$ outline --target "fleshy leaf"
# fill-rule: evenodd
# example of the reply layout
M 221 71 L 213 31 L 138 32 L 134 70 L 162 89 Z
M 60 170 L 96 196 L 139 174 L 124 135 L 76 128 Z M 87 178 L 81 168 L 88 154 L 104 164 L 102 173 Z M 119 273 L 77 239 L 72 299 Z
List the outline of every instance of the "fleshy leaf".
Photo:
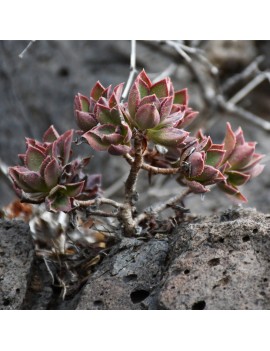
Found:
M 93 114 L 76 110 L 75 112 L 76 116 L 76 121 L 78 126 L 81 130 L 85 132 L 91 129 L 98 124 Z
M 56 212 L 62 211 L 64 212 L 68 212 L 72 210 L 71 203 L 71 202 L 68 196 L 67 196 L 62 193 L 58 193 L 60 194 L 56 194 L 52 197 L 48 197 L 48 199 L 46 202 L 47 207 L 49 211 Z
M 141 79 L 145 82 L 148 87 L 151 87 L 152 83 L 150 79 L 146 73 L 144 69 L 143 69 L 139 74 L 137 78 L 137 79 Z
M 98 81 L 94 86 L 91 91 L 90 94 L 91 97 L 96 101 L 101 97 L 105 90 L 105 88 L 101 85 L 102 84 Z
M 71 184 L 67 184 L 65 185 L 66 189 L 65 194 L 70 197 L 74 197 L 73 198 L 77 196 L 82 192 L 85 182 L 84 181 L 80 182 Z
M 104 143 L 102 143 L 101 138 L 95 134 L 91 131 L 90 131 L 86 133 L 81 137 L 85 138 L 88 143 L 94 150 L 99 151 L 106 151 L 108 147 L 108 145 L 104 145 Z
M 29 186 L 33 191 L 30 192 L 32 192 L 36 191 L 40 192 L 47 191 L 47 187 L 42 177 L 37 173 L 28 171 L 28 172 L 21 173 L 19 176 L 20 180 L 21 180 Z
M 102 124 L 108 124 L 119 125 L 121 122 L 120 112 L 119 109 L 115 108 L 111 109 L 108 107 L 103 105 L 97 104 L 97 117 L 98 121 Z
M 240 186 L 244 184 L 250 179 L 250 175 L 245 174 L 237 171 L 229 171 L 226 173 L 228 176 L 227 182 L 235 186 Z
M 125 154 L 129 152 L 131 149 L 131 147 L 127 145 L 112 145 L 108 148 L 108 152 L 112 155 L 116 156 L 120 156 Z
M 152 85 L 151 90 L 150 88 L 151 94 L 155 94 L 158 98 L 166 97 L 169 95 L 169 91 L 170 79 L 168 78 L 166 78 Z
M 55 141 L 59 136 L 59 135 L 54 126 L 52 124 L 48 129 L 43 135 L 43 142 L 47 142 L 51 143 Z
M 160 116 L 158 111 L 155 105 L 153 104 L 145 104 L 139 108 L 135 116 L 135 120 L 138 126 L 141 130 L 144 130 L 153 128 L 159 124 L 160 120 Z
M 172 108 L 173 98 L 172 96 L 169 97 L 164 99 L 161 104 L 160 111 L 160 118 L 162 122 L 166 117 L 168 117 L 170 113 Z
M 193 178 L 201 175 L 203 171 L 204 167 L 204 158 L 202 153 L 198 152 L 193 152 L 190 156 L 188 160 L 188 161 L 190 164 L 189 178 Z
M 192 192 L 196 194 L 209 192 L 210 190 L 205 187 L 205 186 L 200 183 L 196 181 L 193 181 L 185 179 L 183 181 L 192 191 Z
M 174 96 L 174 100 L 173 103 L 175 104 L 188 105 L 188 91 L 185 87 L 185 89 L 183 89 L 179 91 L 175 92 Z
M 46 167 L 44 172 L 44 176 L 45 182 L 49 188 L 53 188 L 58 182 L 61 172 L 61 168 L 56 160 L 57 159 L 52 159 L 48 165 Z
M 26 192 L 32 192 L 33 190 L 30 185 L 21 178 L 21 174 L 22 174 L 25 172 L 29 172 L 27 168 L 19 166 L 15 166 L 17 167 L 10 167 L 9 170 L 9 174 L 17 187 L 18 187 Z
M 26 152 L 25 161 L 26 166 L 30 169 L 29 170 L 35 171 L 39 171 L 41 165 L 46 156 L 45 154 L 35 147 L 30 145 L 27 150 Z
M 255 149 L 255 147 L 254 146 L 250 146 L 246 143 L 243 145 L 241 145 L 237 146 L 230 156 L 228 160 L 230 164 L 233 169 L 240 169 L 246 165 L 250 162 Z
M 206 164 L 211 166 L 216 167 L 220 166 L 223 160 L 225 152 L 227 152 L 224 150 L 212 149 L 207 151 Z
M 224 142 L 224 148 L 226 151 L 225 155 L 224 156 L 224 161 L 226 161 L 229 157 L 233 150 L 234 150 L 236 142 L 236 138 L 234 133 L 232 130 L 230 123 L 227 123 L 227 128 L 225 137 Z
M 147 134 L 148 138 L 152 140 L 154 143 L 159 144 L 166 147 L 166 146 L 170 147 L 170 146 L 174 147 L 178 146 L 181 142 L 185 140 L 189 133 L 185 131 L 181 130 L 171 127 L 167 128 L 159 129 L 151 129 L 147 130 Z

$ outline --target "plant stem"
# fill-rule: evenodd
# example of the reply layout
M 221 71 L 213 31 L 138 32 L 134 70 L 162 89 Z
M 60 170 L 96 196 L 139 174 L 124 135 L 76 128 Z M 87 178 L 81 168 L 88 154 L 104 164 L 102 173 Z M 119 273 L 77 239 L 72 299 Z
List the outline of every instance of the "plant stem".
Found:
M 124 235 L 130 237 L 136 234 L 136 227 L 135 222 L 133 218 L 133 206 L 134 200 L 136 196 L 136 187 L 138 175 L 141 168 L 143 162 L 142 149 L 142 142 L 141 138 L 139 134 L 135 134 L 134 140 L 135 156 L 133 161 L 131 165 L 130 172 L 126 181 L 125 186 L 125 196 L 124 205 L 121 210 L 120 214 L 124 227 Z
M 149 208 L 149 212 L 150 210 L 154 213 L 159 213 L 165 210 L 166 208 L 171 207 L 178 204 L 179 202 L 183 201 L 186 196 L 192 192 L 192 190 L 188 188 L 182 193 L 171 198 L 166 202 L 156 206 L 157 207 L 151 208 Z M 149 216 L 148 211 L 148 209 L 145 209 L 144 212 L 135 218 L 135 225 L 137 225 L 144 220 Z
M 141 166 L 141 168 L 153 174 L 161 174 L 166 175 L 175 174 L 179 173 L 179 168 L 163 168 L 152 166 L 144 162 L 143 162 Z M 127 154 L 125 154 L 124 157 L 129 164 L 132 165 L 134 161 L 133 157 L 131 155 Z
M 105 204 L 110 205 L 118 209 L 124 206 L 120 203 L 113 200 L 106 198 L 102 197 L 97 199 L 82 201 L 84 200 L 76 200 L 75 203 L 76 205 L 85 207 L 97 205 L 101 205 Z

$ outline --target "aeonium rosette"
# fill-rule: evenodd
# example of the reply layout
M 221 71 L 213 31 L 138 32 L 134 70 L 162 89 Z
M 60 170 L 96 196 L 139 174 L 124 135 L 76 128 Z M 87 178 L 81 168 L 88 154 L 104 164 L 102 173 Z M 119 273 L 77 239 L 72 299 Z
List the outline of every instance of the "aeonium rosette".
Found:
M 218 184 L 223 191 L 229 195 L 241 201 L 246 202 L 247 200 L 237 187 L 245 184 L 249 180 L 259 175 L 264 170 L 264 165 L 258 163 L 263 159 L 264 155 L 255 152 L 256 142 L 246 142 L 241 128 L 239 127 L 234 133 L 229 122 L 227 124 L 227 129 L 224 141 L 224 148 L 225 152 L 221 167 L 220 168 L 221 172 L 225 175 L 226 179 Z
M 132 136 L 131 130 L 124 118 L 121 107 L 120 102 L 123 86 L 121 83 L 112 90 L 111 91 L 111 86 L 104 88 L 98 81 L 91 91 L 89 99 L 81 94 L 77 94 L 75 97 L 74 106 L 77 123 L 81 131 L 82 136 L 94 150 L 101 151 L 107 151 L 113 155 L 122 155 L 126 153 L 131 149 L 131 145 L 130 141 Z
M 135 127 L 144 134 L 148 140 L 160 145 L 167 147 L 175 147 L 185 140 L 189 133 L 181 129 L 191 123 L 197 117 L 197 112 L 192 111 L 188 106 L 188 98 L 187 89 L 185 89 L 175 92 L 170 78 L 166 78 L 153 84 L 144 70 L 137 76 L 130 90 L 128 101 L 128 107 L 126 111 L 126 115 L 130 125 Z
M 259 163 L 265 155 L 255 153 L 256 142 L 246 142 L 241 128 L 238 128 L 234 133 L 229 123 L 227 123 L 227 129 L 225 138 L 222 144 L 214 144 L 210 138 L 203 135 L 201 131 L 198 132 L 196 138 L 186 138 L 186 145 L 178 149 L 180 156 L 174 166 L 179 166 L 182 175 L 180 178 L 183 183 L 189 186 L 194 193 L 205 192 L 209 190 L 204 186 L 216 184 L 223 191 L 234 199 L 239 201 L 246 202 L 247 200 L 238 187 L 245 184 L 249 180 L 259 175 L 264 170 L 264 165 Z
M 60 136 L 52 125 L 44 134 L 42 142 L 32 139 L 26 138 L 27 151 L 19 156 L 24 166 L 9 167 L 9 173 L 13 181 L 16 192 L 23 202 L 29 202 L 38 204 L 44 202 L 46 203 L 47 210 L 55 212 L 60 211 L 68 212 L 72 210 L 74 199 L 79 199 L 85 197 L 95 197 L 99 191 L 100 179 L 98 175 L 87 176 L 82 173 L 82 168 L 88 161 L 88 159 L 69 161 L 73 134 L 73 130 L 69 130 Z

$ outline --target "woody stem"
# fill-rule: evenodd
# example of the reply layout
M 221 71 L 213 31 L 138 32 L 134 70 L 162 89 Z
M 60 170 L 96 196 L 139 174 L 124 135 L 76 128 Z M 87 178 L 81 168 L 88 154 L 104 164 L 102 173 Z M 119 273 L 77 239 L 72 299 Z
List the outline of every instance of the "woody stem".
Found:
M 142 148 L 142 140 L 140 134 L 135 134 L 134 141 L 135 156 L 131 165 L 130 171 L 127 179 L 125 183 L 125 196 L 124 205 L 120 211 L 120 217 L 123 223 L 124 229 L 124 235 L 130 237 L 136 234 L 136 229 L 135 222 L 133 218 L 134 207 L 134 203 L 136 200 L 137 195 L 136 190 L 136 186 L 139 172 L 140 172 L 143 161 Z

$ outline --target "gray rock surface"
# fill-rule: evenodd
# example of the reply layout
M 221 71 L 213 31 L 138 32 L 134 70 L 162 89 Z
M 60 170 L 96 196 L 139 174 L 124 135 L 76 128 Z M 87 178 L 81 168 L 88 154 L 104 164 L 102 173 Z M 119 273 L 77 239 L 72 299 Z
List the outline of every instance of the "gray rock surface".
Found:
M 34 253 L 32 240 L 28 225 L 27 225 L 20 221 L 1 221 L 0 222 L 0 309 L 8 310 L 21 309 L 25 295 Z
M 215 310 L 270 309 L 270 216 L 258 213 L 254 210 L 236 210 L 227 211 L 220 215 L 200 219 L 177 229 L 176 240 L 171 253 L 171 259 L 168 270 L 164 278 L 164 283 L 159 296 L 159 308 L 164 309 L 209 309 Z
M 154 239 L 147 242 L 135 239 L 124 239 L 119 246 L 115 248 L 91 277 L 83 290 L 77 309 L 81 310 L 92 309 L 127 310 L 154 309 L 156 305 L 156 291 L 159 281 L 161 280 L 169 247 L 167 241 L 157 240 Z

